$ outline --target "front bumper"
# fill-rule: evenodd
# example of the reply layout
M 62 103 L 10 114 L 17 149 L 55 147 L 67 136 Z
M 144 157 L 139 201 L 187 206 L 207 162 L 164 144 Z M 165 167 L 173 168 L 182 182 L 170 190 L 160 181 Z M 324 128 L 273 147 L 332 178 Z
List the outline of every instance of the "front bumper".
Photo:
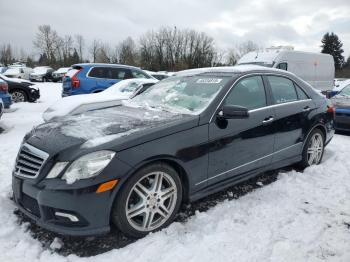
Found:
M 31 179 L 24 179 L 13 176 L 12 185 L 14 196 L 14 200 L 19 210 L 23 213 L 38 225 L 46 229 L 60 234 L 76 236 L 86 236 L 102 234 L 106 233 L 110 231 L 109 219 L 111 199 L 113 195 L 111 190 L 103 193 L 97 194 L 95 185 L 86 187 L 79 189 L 53 190 L 55 183 L 61 184 L 65 181 L 58 181 L 61 179 L 53 179 L 42 182 L 38 184 L 33 184 Z
M 29 94 L 29 98 L 30 102 L 33 102 L 40 98 L 40 90 L 38 89 L 31 88 Z
M 336 130 L 349 131 L 350 131 L 350 109 L 336 109 L 336 113 L 334 121 L 334 126 Z

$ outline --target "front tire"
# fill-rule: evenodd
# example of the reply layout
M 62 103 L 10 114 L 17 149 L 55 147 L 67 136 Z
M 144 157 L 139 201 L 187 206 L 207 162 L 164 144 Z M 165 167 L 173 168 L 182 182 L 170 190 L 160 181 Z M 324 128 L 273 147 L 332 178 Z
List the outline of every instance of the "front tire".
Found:
M 182 188 L 181 181 L 176 171 L 169 165 L 162 163 L 157 163 L 145 167 L 136 172 L 123 186 L 114 203 L 112 213 L 112 222 L 122 231 L 129 236 L 139 238 L 144 236 L 151 232 L 157 231 L 169 225 L 174 219 L 180 207 L 182 199 Z
M 13 90 L 10 94 L 11 94 L 12 101 L 16 103 L 21 102 L 26 102 L 28 101 L 28 97 L 27 94 L 22 90 L 17 89 Z
M 323 132 L 320 129 L 316 128 L 311 133 L 307 139 L 307 140 L 304 146 L 302 156 L 301 167 L 305 168 L 312 165 L 318 165 L 322 160 L 324 152 L 324 146 L 325 148 L 324 142 L 325 140 Z

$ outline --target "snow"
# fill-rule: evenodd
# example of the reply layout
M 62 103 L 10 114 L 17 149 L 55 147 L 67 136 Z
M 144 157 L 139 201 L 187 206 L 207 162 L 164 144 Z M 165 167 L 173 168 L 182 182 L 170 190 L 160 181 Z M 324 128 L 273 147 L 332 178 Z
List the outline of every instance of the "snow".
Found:
M 69 71 L 70 67 L 62 67 L 64 68 L 59 68 L 59 69 L 53 72 L 54 73 L 67 73 Z
M 49 68 L 45 66 L 41 66 L 43 67 L 35 67 L 33 70 L 32 76 L 33 75 L 39 75 L 46 74 L 46 73 Z
M 18 83 L 24 83 L 22 82 L 32 83 L 29 81 L 24 79 L 16 78 L 9 78 L 2 74 L 0 74 L 0 76 L 2 79 L 6 81 L 10 81 Z
M 39 240 L 32 237 L 28 223 L 19 225 L 17 217 L 13 213 L 15 206 L 9 198 L 11 193 L 11 173 L 14 161 L 24 134 L 42 121 L 41 114 L 53 101 L 60 99 L 61 84 L 44 83 L 39 85 L 41 97 L 38 103 L 21 103 L 12 105 L 15 111 L 3 115 L 0 124 L 5 130 L 0 137 L 0 261 L 13 262 L 37 262 L 41 261 L 66 262 L 92 261 L 96 262 L 117 261 L 204 261 L 238 261 L 242 262 L 259 261 L 283 262 L 308 261 L 333 261 L 346 262 L 350 261 L 350 165 L 349 159 L 350 147 L 350 137 L 337 134 L 327 148 L 322 165 L 307 168 L 302 174 L 295 171 L 281 173 L 276 182 L 261 187 L 237 199 L 222 202 L 205 212 L 197 212 L 185 222 L 176 222 L 160 232 L 154 233 L 123 248 L 117 249 L 89 258 L 80 258 L 75 255 L 61 256 L 56 251 L 66 244 L 58 238 L 48 245 L 43 245 Z
M 43 114 L 43 118 L 46 122 L 54 118 L 69 115 L 79 114 L 87 111 L 96 109 L 100 108 L 111 107 L 121 105 L 121 100 L 128 99 L 134 92 L 138 88 L 140 84 L 147 83 L 155 83 L 159 80 L 147 79 L 127 79 L 119 82 L 113 85 L 102 92 L 94 94 L 87 94 L 65 97 L 49 107 Z

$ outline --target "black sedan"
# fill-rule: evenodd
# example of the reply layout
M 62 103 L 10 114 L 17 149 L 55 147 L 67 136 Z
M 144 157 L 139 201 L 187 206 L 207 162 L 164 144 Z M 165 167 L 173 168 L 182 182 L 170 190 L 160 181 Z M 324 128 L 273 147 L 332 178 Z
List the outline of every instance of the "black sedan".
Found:
M 350 131 L 350 85 L 348 85 L 339 92 L 336 96 L 332 97 L 332 99 L 331 100 L 336 109 L 335 122 L 335 129 L 341 131 Z
M 185 71 L 159 82 L 142 93 L 118 107 L 88 112 L 78 116 L 72 116 L 40 125 L 25 136 L 13 172 L 13 186 L 14 198 L 19 210 L 44 228 L 67 235 L 90 235 L 106 233 L 113 224 L 130 236 L 140 237 L 169 225 L 173 220 L 182 202 L 193 201 L 266 171 L 297 163 L 304 167 L 320 164 L 326 146 L 334 134 L 333 124 L 334 110 L 328 100 L 312 89 L 308 84 L 289 72 L 256 66 L 238 66 L 234 67 L 212 68 Z
M 0 75 L 0 79 L 4 80 L 8 85 L 8 90 L 12 97 L 12 101 L 15 102 L 34 102 L 38 99 L 40 98 L 40 92 L 38 88 L 34 87 L 34 84 L 28 81 L 19 79 L 12 79 L 2 75 Z

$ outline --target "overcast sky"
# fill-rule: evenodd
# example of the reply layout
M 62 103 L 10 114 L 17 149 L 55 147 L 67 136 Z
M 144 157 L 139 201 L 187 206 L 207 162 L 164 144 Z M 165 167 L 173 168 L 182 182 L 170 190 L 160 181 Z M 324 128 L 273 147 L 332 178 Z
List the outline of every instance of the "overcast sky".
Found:
M 339 37 L 343 43 L 346 57 L 350 54 L 350 0 L 257 0 L 253 1 L 235 0 L 137 0 L 106 0 L 102 1 L 92 0 L 22 0 L 10 1 L 0 0 L 0 43 L 10 43 L 18 49 L 23 48 L 28 52 L 34 48 L 32 44 L 38 25 L 49 24 L 61 35 L 70 34 L 82 34 L 88 43 L 95 38 L 108 43 L 112 46 L 130 35 L 136 39 L 144 32 L 164 26 L 176 26 L 180 28 L 190 28 L 205 32 L 214 38 L 217 47 L 224 49 L 232 47 L 245 40 L 252 40 L 262 46 L 281 45 L 292 45 L 298 50 L 313 51 L 320 52 L 320 41 L 324 33 L 328 31 L 334 31 Z

